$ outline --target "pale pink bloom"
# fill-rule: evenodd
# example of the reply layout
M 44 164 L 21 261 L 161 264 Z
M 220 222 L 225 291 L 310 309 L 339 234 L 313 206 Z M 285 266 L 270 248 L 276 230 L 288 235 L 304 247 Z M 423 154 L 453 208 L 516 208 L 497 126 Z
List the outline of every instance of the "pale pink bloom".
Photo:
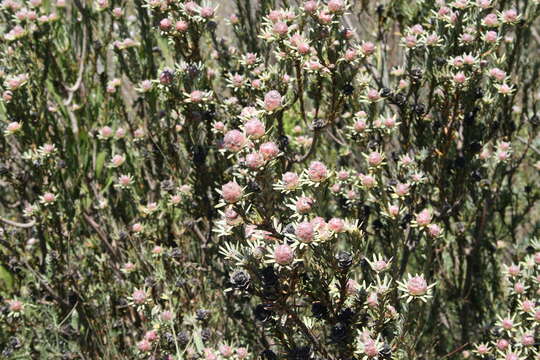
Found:
M 376 180 L 373 176 L 368 174 L 366 175 L 361 174 L 360 176 L 361 182 L 362 185 L 368 188 L 371 188 L 375 186 L 376 184 Z
M 483 21 L 484 24 L 489 27 L 495 27 L 499 25 L 498 19 L 496 14 L 491 13 L 491 14 L 486 15 Z
M 210 7 L 211 6 L 208 6 L 201 8 L 200 12 L 200 16 L 204 18 L 212 18 L 214 15 L 214 8 Z
M 377 152 L 371 152 L 368 156 L 367 158 L 368 162 L 371 166 L 377 166 L 381 164 L 383 160 L 383 157 L 381 153 Z
M 520 273 L 520 269 L 519 265 L 513 264 L 509 266 L 507 270 L 509 275 L 513 277 L 518 276 Z
M 132 225 L 132 231 L 135 231 L 133 232 L 138 233 L 142 231 L 143 229 L 143 225 L 139 223 L 136 223 Z
M 377 260 L 379 261 L 375 261 L 372 265 L 373 270 L 377 272 L 379 272 L 383 271 L 387 269 L 389 264 L 386 261 L 382 260 Z
M 506 318 L 501 321 L 501 326 L 506 330 L 511 330 L 514 326 L 512 319 L 508 318 Z
M 301 241 L 305 243 L 308 243 L 312 241 L 314 236 L 314 230 L 313 225 L 309 222 L 303 222 L 299 224 L 298 224 L 295 230 L 295 234 L 300 240 Z
M 304 10 L 309 13 L 312 13 L 316 11 L 318 6 L 317 2 L 312 0 L 311 0 L 304 2 Z
M 228 182 L 222 186 L 222 195 L 224 200 L 229 203 L 233 203 L 237 202 L 241 199 L 243 195 L 243 191 L 241 187 L 235 182 Z
M 145 291 L 143 290 L 136 289 L 133 293 L 132 296 L 132 298 L 135 304 L 142 304 L 146 301 L 147 295 Z
M 9 308 L 10 311 L 13 312 L 17 313 L 22 311 L 23 309 L 23 304 L 21 301 L 17 300 L 8 300 Z
M 540 264 L 540 252 L 536 252 L 534 255 L 534 260 L 536 264 Z
M 399 213 L 399 207 L 396 205 L 393 205 L 389 206 L 389 214 L 394 217 L 396 217 Z
M 161 312 L 161 320 L 164 321 L 172 321 L 174 317 L 174 314 L 170 311 L 166 311 L 168 310 Z
M 504 11 L 502 14 L 503 21 L 507 23 L 512 23 L 517 21 L 518 15 L 516 10 L 514 9 L 511 9 Z
M 230 346 L 226 345 L 220 345 L 219 347 L 219 351 L 222 356 L 226 358 L 231 357 L 233 354 L 233 350 Z
M 498 38 L 498 36 L 496 32 L 494 31 L 487 31 L 484 37 L 484 40 L 487 42 L 496 42 Z
M 498 349 L 503 351 L 507 349 L 505 348 L 508 348 L 509 344 L 507 340 L 505 339 L 501 339 L 497 341 L 496 346 Z
M 514 291 L 519 294 L 520 294 L 524 293 L 525 289 L 525 288 L 524 284 L 520 282 L 516 282 L 514 285 Z
M 203 101 L 204 99 L 204 94 L 202 91 L 198 90 L 195 90 L 190 93 L 190 101 L 194 103 L 199 103 Z
M 279 21 L 275 23 L 273 27 L 273 32 L 278 35 L 282 36 L 287 34 L 288 32 L 288 26 L 285 22 Z
M 396 195 L 401 196 L 405 196 L 409 194 L 410 185 L 406 183 L 397 183 L 395 187 L 395 191 Z
M 283 174 L 282 179 L 285 185 L 285 187 L 289 190 L 295 189 L 298 186 L 299 182 L 299 178 L 297 174 L 292 172 L 285 172 L 287 173 Z
M 454 82 L 458 84 L 464 84 L 467 79 L 464 73 L 460 72 L 456 74 L 455 74 L 453 78 Z
M 22 128 L 22 125 L 18 122 L 12 122 L 7 125 L 6 130 L 9 133 L 14 133 L 18 131 Z
M 260 120 L 256 119 L 252 119 L 245 123 L 245 130 L 247 135 L 253 137 L 251 138 L 257 139 L 261 137 L 265 134 L 265 126 Z
M 431 210 L 425 209 L 416 215 L 416 221 L 419 226 L 426 226 L 430 224 L 432 219 L 432 215 L 430 211 Z
M 304 214 L 308 213 L 311 209 L 314 202 L 314 200 L 308 197 L 300 197 L 296 202 L 295 207 L 297 212 L 301 214 Z
M 339 12 L 343 10 L 344 9 L 344 5 L 343 0 L 330 0 L 327 5 L 330 12 Z
M 374 102 L 380 99 L 380 95 L 378 91 L 375 89 L 370 89 L 367 94 L 367 99 L 373 102 Z
M 158 339 L 158 334 L 156 330 L 151 330 L 147 332 L 146 331 L 144 338 L 149 341 L 152 342 Z
M 247 358 L 248 354 L 248 353 L 247 349 L 242 347 L 243 348 L 238 348 L 234 351 L 236 351 L 236 355 L 239 360 L 241 360 Z
M 480 355 L 484 355 L 489 353 L 489 348 L 484 344 L 480 344 L 477 349 L 478 354 Z
M 359 285 L 355 280 L 351 279 L 347 280 L 346 289 L 347 294 L 351 295 L 355 293 L 359 287 Z
M 345 60 L 350 62 L 355 60 L 357 57 L 357 53 L 355 49 L 347 49 L 344 56 Z
M 317 161 L 312 161 L 308 169 L 308 175 L 310 179 L 311 180 L 317 182 L 324 181 L 328 176 L 328 171 L 325 165 L 321 162 Z
M 535 341 L 534 336 L 531 334 L 524 334 L 521 339 L 521 344 L 524 346 L 530 346 L 534 345 Z
M 434 237 L 438 237 L 442 234 L 442 230 L 439 225 L 435 224 L 431 224 L 427 226 L 427 230 L 430 236 Z
M 371 358 L 375 358 L 378 355 L 379 351 L 374 340 L 370 339 L 366 339 L 364 343 L 364 352 L 367 356 Z
M 405 38 L 405 45 L 409 48 L 414 48 L 417 44 L 417 39 L 415 35 L 407 35 Z
M 379 305 L 378 296 L 376 292 L 371 292 L 368 296 L 366 300 L 367 303 L 369 307 L 376 307 Z
M 524 300 L 521 305 L 523 311 L 526 312 L 534 312 L 535 310 L 535 304 L 533 301 L 529 300 Z
M 254 152 L 247 155 L 245 160 L 246 166 L 252 169 L 257 169 L 264 165 L 265 161 L 265 160 L 262 154 L 258 152 Z
M 281 245 L 277 245 L 274 250 L 274 260 L 280 265 L 287 265 L 291 263 L 293 261 L 294 255 L 293 251 L 290 246 L 286 245 L 287 244 L 283 244 Z
M 45 204 L 49 204 L 53 203 L 56 199 L 56 195 L 52 193 L 48 192 L 42 196 L 42 200 Z
M 175 29 L 179 32 L 183 32 L 187 31 L 187 30 L 189 26 L 187 22 L 182 20 L 180 20 L 175 23 Z
M 152 347 L 151 343 L 148 340 L 144 339 L 137 343 L 137 348 L 142 352 L 147 352 L 151 351 Z
M 114 167 L 118 167 L 122 165 L 125 161 L 125 157 L 121 155 L 114 155 L 112 159 L 111 158 L 111 162 Z
M 354 127 L 355 131 L 359 132 L 363 132 L 366 129 L 367 125 L 364 119 L 360 119 L 355 122 Z
M 326 11 L 321 11 L 318 15 L 318 20 L 323 24 L 327 24 L 331 22 L 332 20 L 332 15 Z
M 375 44 L 372 44 L 374 43 L 368 41 L 362 44 L 362 53 L 366 56 L 368 56 L 374 53 L 375 51 Z
M 227 132 L 224 137 L 224 147 L 228 150 L 233 152 L 237 152 L 240 151 L 245 144 L 246 143 L 246 139 L 243 133 L 238 130 L 234 129 Z
M 268 111 L 273 111 L 280 107 L 282 104 L 282 97 L 279 92 L 275 90 L 271 90 L 265 95 L 264 100 L 265 109 Z
M 169 30 L 172 25 L 171 19 L 165 18 L 160 21 L 159 26 L 161 30 L 165 31 Z
M 328 223 L 330 229 L 335 232 L 338 233 L 345 231 L 345 224 L 343 220 L 339 218 L 332 218 Z
M 270 160 L 276 158 L 279 153 L 279 147 L 273 142 L 267 142 L 260 145 L 260 146 L 259 150 L 266 160 Z
M 421 296 L 425 294 L 426 294 L 428 288 L 427 284 L 425 280 L 422 276 L 415 276 L 408 280 L 407 284 L 407 289 L 410 294 L 414 296 Z

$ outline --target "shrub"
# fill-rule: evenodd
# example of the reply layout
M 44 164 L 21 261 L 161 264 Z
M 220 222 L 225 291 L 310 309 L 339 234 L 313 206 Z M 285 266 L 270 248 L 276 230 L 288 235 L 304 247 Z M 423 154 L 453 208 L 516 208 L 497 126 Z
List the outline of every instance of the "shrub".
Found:
M 5 358 L 121 359 L 130 358 L 177 359 L 441 359 L 454 358 L 537 359 L 539 261 L 538 174 L 540 170 L 538 53 L 540 2 L 533 0 L 382 1 L 378 2 L 343 0 L 198 2 L 163 0 L 72 0 L 2 0 L 1 119 L 3 125 L 1 174 L 0 301 L 0 344 Z

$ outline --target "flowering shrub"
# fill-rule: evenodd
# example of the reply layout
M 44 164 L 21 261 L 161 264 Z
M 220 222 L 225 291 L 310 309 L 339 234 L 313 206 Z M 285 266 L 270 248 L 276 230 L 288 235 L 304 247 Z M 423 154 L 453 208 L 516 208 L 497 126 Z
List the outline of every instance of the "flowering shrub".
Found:
M 209 2 L 174 0 L 1 0 L 0 119 L 2 126 L 0 273 L 0 347 L 4 358 L 121 359 L 428 359 L 469 358 L 518 360 L 538 358 L 538 330 L 539 232 L 540 121 L 537 114 L 540 97 L 539 22 L 540 4 L 537 0 L 369 1 L 338 0 Z

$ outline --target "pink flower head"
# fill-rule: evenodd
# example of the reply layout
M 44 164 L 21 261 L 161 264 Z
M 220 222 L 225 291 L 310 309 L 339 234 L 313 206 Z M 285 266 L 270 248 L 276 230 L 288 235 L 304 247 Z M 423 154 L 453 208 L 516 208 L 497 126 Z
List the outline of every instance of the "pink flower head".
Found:
M 277 21 L 273 26 L 273 29 L 272 29 L 275 34 L 282 36 L 286 35 L 288 32 L 288 26 L 285 22 L 281 21 Z
M 366 56 L 368 56 L 374 53 L 375 49 L 375 45 L 371 42 L 364 42 L 361 47 L 362 53 Z
M 242 197 L 243 195 L 243 189 L 235 182 L 231 181 L 222 186 L 222 195 L 224 200 L 229 203 L 235 203 L 239 201 Z
M 311 211 L 312 206 L 314 202 L 314 200 L 308 197 L 300 197 L 295 204 L 296 210 L 299 214 L 305 214 Z
M 438 237 L 442 234 L 442 230 L 439 225 L 435 224 L 429 224 L 427 227 L 428 234 L 433 237 Z
M 533 346 L 535 342 L 535 339 L 533 335 L 531 334 L 524 334 L 521 339 L 521 344 L 524 346 Z
M 408 280 L 407 284 L 407 289 L 410 294 L 414 296 L 421 296 L 425 294 L 426 294 L 428 287 L 425 279 L 421 276 L 415 276 Z
M 497 33 L 494 31 L 487 31 L 484 37 L 484 39 L 487 43 L 488 42 L 492 43 L 497 41 L 498 37 Z
M 331 230 L 337 233 L 341 233 L 341 232 L 345 231 L 345 224 L 343 220 L 339 218 L 331 218 L 333 219 L 329 220 L 328 225 Z
M 56 199 L 56 195 L 52 193 L 48 192 L 42 196 L 42 198 L 44 203 L 49 204 L 53 203 Z
M 496 346 L 498 349 L 503 351 L 507 349 L 505 348 L 508 348 L 509 344 L 507 340 L 505 339 L 501 339 L 497 341 Z
M 512 23 L 517 21 L 518 17 L 517 11 L 514 9 L 511 9 L 504 11 L 502 14 L 503 21 L 506 23 Z
M 335 12 L 333 13 L 340 12 L 344 9 L 344 5 L 343 0 L 330 0 L 327 5 L 330 12 Z
M 309 0 L 304 3 L 304 11 L 311 13 L 315 12 L 317 10 L 318 6 L 317 2 L 313 0 Z
M 299 178 L 297 174 L 292 172 L 285 172 L 287 173 L 283 174 L 282 179 L 285 185 L 285 188 L 289 190 L 295 189 L 298 186 L 299 182 Z
M 512 319 L 508 318 L 506 318 L 501 321 L 501 326 L 506 330 L 511 330 L 514 326 Z
M 179 32 L 183 33 L 183 32 L 187 31 L 187 30 L 189 26 L 187 22 L 183 20 L 180 20 L 175 23 L 175 29 Z
M 355 49 L 347 49 L 344 56 L 345 60 L 350 62 L 355 60 L 357 57 L 357 53 Z
M 260 146 L 259 150 L 266 160 L 270 160 L 276 158 L 279 153 L 279 147 L 273 142 L 266 142 Z
M 261 137 L 265 134 L 265 126 L 260 120 L 256 119 L 252 119 L 245 123 L 245 130 L 247 135 L 255 139 L 257 139 Z
M 372 339 L 366 339 L 364 342 L 364 352 L 368 357 L 373 358 L 377 356 L 379 352 L 379 351 L 374 340 Z
M 513 277 L 518 276 L 520 273 L 520 269 L 519 265 L 513 264 L 509 266 L 507 270 L 509 275 Z
M 165 18 L 161 20 L 159 25 L 161 30 L 165 31 L 169 30 L 172 24 L 171 20 L 167 18 Z
M 161 314 L 161 320 L 164 321 L 172 321 L 172 320 L 174 317 L 173 313 L 170 311 L 163 311 Z
M 276 262 L 280 265 L 287 265 L 291 263 L 293 261 L 294 255 L 293 251 L 289 245 L 285 244 L 280 244 L 282 245 L 277 245 L 274 250 L 274 258 Z
M 10 311 L 16 313 L 21 312 L 23 309 L 23 304 L 21 301 L 17 300 L 10 300 L 8 301 L 9 309 Z
M 360 132 L 360 133 L 364 131 L 366 129 L 367 125 L 365 120 L 364 119 L 360 119 L 355 122 L 354 127 L 355 131 Z
M 222 356 L 226 358 L 231 357 L 233 354 L 233 348 L 229 346 L 224 344 L 219 346 L 219 351 Z
M 137 290 L 134 291 L 132 295 L 133 302 L 136 304 L 142 304 L 146 301 L 147 297 L 146 291 L 137 289 Z
M 416 221 L 419 226 L 426 226 L 430 224 L 432 219 L 432 215 L 430 210 L 426 209 L 425 209 L 420 212 L 420 213 L 416 215 Z
M 534 260 L 536 264 L 540 264 L 540 252 L 536 252 L 534 255 Z
M 271 90 L 265 95 L 264 100 L 265 109 L 268 111 L 273 111 L 280 107 L 282 104 L 282 98 L 281 94 L 277 91 L 275 90 Z
M 300 240 L 301 241 L 305 243 L 309 243 L 313 240 L 314 234 L 314 229 L 313 225 L 309 222 L 303 222 L 299 224 L 298 224 L 295 230 L 295 234 Z
M 235 152 L 236 152 L 240 151 L 245 144 L 246 143 L 246 139 L 243 133 L 238 130 L 234 129 L 227 132 L 224 137 L 224 147 L 230 151 Z
M 383 160 L 383 157 L 381 153 L 377 152 L 374 151 L 369 154 L 367 158 L 368 162 L 371 166 L 377 166 L 381 164 Z
M 325 165 L 321 162 L 317 161 L 312 161 L 308 169 L 308 175 L 311 181 L 320 182 L 325 180 L 328 176 L 328 171 Z
M 488 26 L 489 27 L 495 27 L 499 25 L 498 19 L 496 14 L 491 13 L 491 14 L 486 15 L 484 19 L 483 20 L 484 25 Z
M 378 296 L 376 292 L 374 291 L 370 293 L 367 298 L 366 301 L 369 307 L 377 307 L 379 304 L 378 300 Z
M 378 91 L 375 89 L 370 89 L 367 94 L 367 98 L 372 102 L 374 102 L 380 99 L 380 96 L 379 91 Z
M 200 16 L 207 19 L 212 18 L 214 15 L 214 8 L 209 6 L 205 6 L 207 7 L 202 7 L 200 11 Z
M 142 352 L 148 352 L 152 350 L 152 346 L 150 342 L 148 340 L 144 339 L 137 343 L 137 348 Z
M 464 73 L 460 72 L 456 74 L 455 74 L 453 78 L 454 82 L 457 84 L 461 84 L 465 83 L 466 79 L 467 79 Z
M 346 290 L 349 295 L 355 294 L 359 286 L 358 282 L 352 279 L 349 279 L 347 282 L 346 286 Z
M 377 183 L 375 178 L 372 175 L 368 174 L 366 175 L 360 174 L 360 177 L 361 183 L 364 187 L 369 188 L 375 187 Z
M 389 209 L 388 211 L 391 216 L 396 217 L 399 213 L 399 206 L 395 205 L 391 205 L 390 207 L 389 205 Z
M 146 331 L 144 338 L 149 341 L 152 342 L 158 339 L 158 334 L 156 330 L 151 330 L 147 332 Z
M 410 185 L 406 183 L 398 183 L 395 187 L 395 191 L 396 195 L 401 196 L 405 196 L 409 194 Z
M 524 284 L 520 282 L 516 282 L 514 285 L 514 291 L 519 294 L 520 294 L 524 293 L 525 289 L 525 285 Z
M 246 166 L 251 169 L 257 169 L 264 165 L 265 161 L 265 160 L 262 154 L 258 152 L 254 152 L 247 155 L 245 161 Z
M 236 349 L 236 356 L 241 360 L 247 358 L 248 354 L 248 352 L 246 348 L 241 347 Z

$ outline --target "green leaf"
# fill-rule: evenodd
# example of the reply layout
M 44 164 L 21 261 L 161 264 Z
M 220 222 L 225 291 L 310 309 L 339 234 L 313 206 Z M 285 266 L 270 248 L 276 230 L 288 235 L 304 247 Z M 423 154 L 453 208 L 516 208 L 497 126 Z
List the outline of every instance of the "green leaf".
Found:
M 5 290 L 12 290 L 14 280 L 12 275 L 2 266 L 0 266 L 0 289 Z
M 103 168 L 107 154 L 105 151 L 98 153 L 98 155 L 96 161 L 96 170 L 95 168 L 96 173 L 96 177 L 99 177 Z

